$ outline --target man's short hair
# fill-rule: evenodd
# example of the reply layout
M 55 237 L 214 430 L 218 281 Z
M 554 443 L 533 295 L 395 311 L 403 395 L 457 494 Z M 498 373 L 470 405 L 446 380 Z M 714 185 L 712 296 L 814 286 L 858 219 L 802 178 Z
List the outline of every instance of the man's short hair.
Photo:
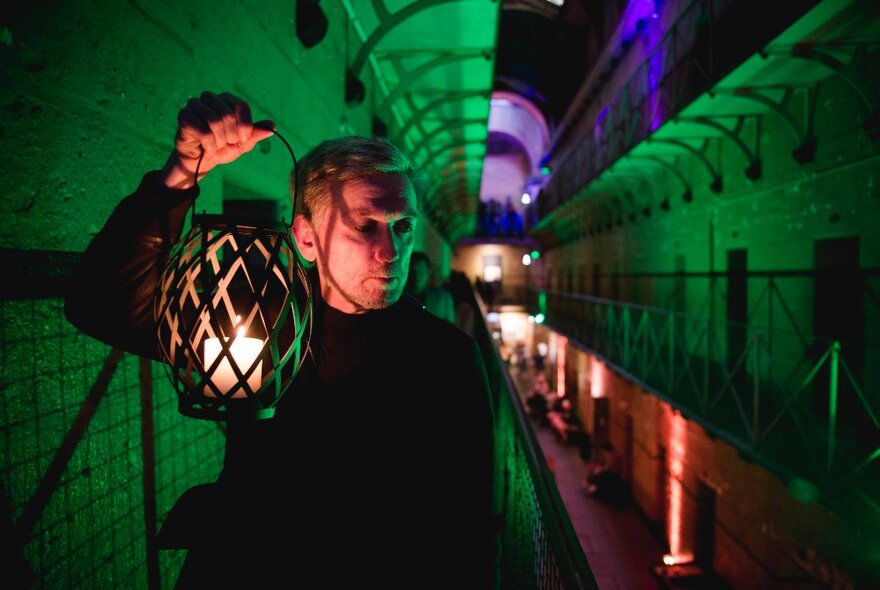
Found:
M 312 149 L 298 162 L 291 176 L 290 185 L 295 215 L 299 213 L 309 220 L 326 208 L 329 202 L 331 185 L 343 183 L 353 179 L 371 175 L 387 175 L 398 174 L 408 178 L 414 187 L 421 210 L 421 178 L 409 158 L 400 150 L 382 137 L 345 136 L 324 141 Z

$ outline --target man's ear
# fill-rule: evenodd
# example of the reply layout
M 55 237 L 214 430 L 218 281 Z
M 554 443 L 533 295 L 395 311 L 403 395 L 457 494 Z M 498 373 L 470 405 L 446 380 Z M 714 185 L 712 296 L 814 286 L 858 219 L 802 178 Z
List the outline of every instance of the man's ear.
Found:
M 311 222 L 301 215 L 295 215 L 291 230 L 298 249 L 301 256 L 309 262 L 314 262 L 317 257 L 316 240 L 315 232 Z

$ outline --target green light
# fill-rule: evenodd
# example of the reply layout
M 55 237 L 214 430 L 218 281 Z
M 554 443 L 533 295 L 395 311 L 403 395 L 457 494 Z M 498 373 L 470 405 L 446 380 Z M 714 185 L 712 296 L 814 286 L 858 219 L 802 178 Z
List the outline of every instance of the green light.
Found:
M 808 503 L 816 501 L 819 496 L 819 490 L 810 482 L 800 478 L 794 478 L 788 483 L 787 487 L 789 494 L 798 501 L 804 503 Z
M 532 250 L 530 253 L 531 259 L 536 260 L 540 258 L 541 254 L 538 250 Z
M 545 317 L 543 313 L 539 313 L 535 315 L 535 323 L 540 324 L 544 323 Z
M 540 167 L 540 173 L 545 176 L 550 174 L 551 170 L 549 166 L 545 165 Z

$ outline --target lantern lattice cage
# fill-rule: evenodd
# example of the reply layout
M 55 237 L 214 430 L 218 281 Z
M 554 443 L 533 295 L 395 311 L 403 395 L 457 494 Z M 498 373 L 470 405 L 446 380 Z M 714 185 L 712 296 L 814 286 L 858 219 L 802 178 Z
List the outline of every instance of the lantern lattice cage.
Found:
M 289 229 L 285 224 L 215 215 L 193 215 L 190 231 L 175 246 L 161 277 L 154 311 L 158 330 L 159 351 L 179 398 L 179 409 L 182 414 L 198 418 L 221 420 L 239 416 L 269 418 L 305 359 L 312 325 L 312 302 L 309 279 L 292 242 Z

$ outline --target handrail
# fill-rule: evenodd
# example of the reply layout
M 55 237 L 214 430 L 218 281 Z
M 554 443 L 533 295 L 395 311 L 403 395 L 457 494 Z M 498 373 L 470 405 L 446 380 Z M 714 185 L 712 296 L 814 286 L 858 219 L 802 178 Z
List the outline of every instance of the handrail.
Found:
M 869 514 L 880 523 L 880 503 L 869 498 L 880 498 L 880 450 L 877 446 L 880 422 L 871 394 L 880 384 L 880 376 L 867 360 L 879 350 L 860 345 L 815 337 L 805 338 L 795 324 L 790 331 L 768 324 L 727 322 L 712 317 L 570 293 L 552 292 L 547 293 L 546 324 L 688 415 L 756 461 L 787 479 L 798 478 L 811 482 L 823 493 L 822 501 L 838 510 L 856 516 Z
M 500 582 L 503 589 L 598 589 L 597 585 L 537 438 L 520 402 L 518 393 L 485 320 L 488 308 L 472 289 L 473 304 L 484 320 L 475 322 L 474 337 L 485 359 L 493 392 L 496 417 L 496 498 L 498 503 L 502 547 Z M 523 530 L 525 524 L 532 525 Z

